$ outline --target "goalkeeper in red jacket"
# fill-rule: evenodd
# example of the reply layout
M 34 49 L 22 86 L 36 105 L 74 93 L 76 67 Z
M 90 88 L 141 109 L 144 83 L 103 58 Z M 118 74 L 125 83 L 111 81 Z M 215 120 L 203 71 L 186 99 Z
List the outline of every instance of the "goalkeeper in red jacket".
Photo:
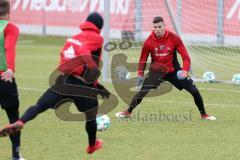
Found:
M 190 67 L 190 57 L 180 37 L 173 33 L 165 29 L 165 24 L 163 18 L 158 16 L 153 19 L 153 31 L 149 37 L 148 37 L 143 46 L 139 62 L 138 75 L 137 87 L 141 87 L 140 91 L 135 95 L 131 102 L 129 107 L 125 110 L 121 112 L 116 113 L 116 116 L 120 118 L 129 117 L 132 112 L 138 104 L 140 104 L 143 98 L 150 90 L 158 87 L 162 82 L 167 81 L 180 90 L 184 89 L 192 95 L 200 113 L 202 119 L 215 120 L 216 118 L 206 113 L 202 97 L 197 88 L 194 84 L 192 80 L 188 75 Z M 144 79 L 144 71 L 146 66 L 146 62 L 150 54 L 152 61 L 151 62 L 150 69 L 148 75 Z M 183 62 L 183 66 L 181 67 L 178 61 L 177 57 L 177 53 L 179 53 L 181 57 Z

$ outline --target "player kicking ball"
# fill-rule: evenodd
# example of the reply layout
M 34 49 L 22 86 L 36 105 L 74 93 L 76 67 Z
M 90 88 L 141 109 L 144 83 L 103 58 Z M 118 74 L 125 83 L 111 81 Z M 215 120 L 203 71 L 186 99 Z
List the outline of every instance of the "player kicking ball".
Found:
M 103 38 L 100 34 L 101 30 L 103 26 L 103 19 L 101 15 L 97 13 L 90 13 L 85 22 L 80 25 L 81 32 L 66 40 L 66 42 L 60 54 L 60 63 L 57 69 L 63 74 L 58 76 L 55 82 L 65 82 L 57 85 L 57 83 L 45 91 L 36 104 L 28 108 L 21 118 L 17 121 L 4 127 L 0 131 L 0 137 L 17 133 L 22 130 L 24 125 L 31 120 L 33 120 L 39 114 L 51 108 L 56 109 L 60 103 L 67 99 L 71 99 L 74 103 L 79 111 L 84 113 L 86 117 L 85 129 L 88 135 L 88 142 L 89 144 L 86 150 L 87 154 L 91 154 L 100 149 L 103 145 L 103 140 L 96 138 L 96 134 L 97 128 L 96 118 L 98 107 L 98 103 L 97 94 L 101 95 L 104 99 L 109 98 L 110 94 L 102 85 L 97 82 L 97 79 L 99 75 L 99 71 L 98 69 L 102 52 L 101 51 L 103 43 Z M 65 86 L 73 86 L 73 90 L 70 90 L 71 93 L 67 94 L 58 91 L 62 86 L 63 91 Z M 84 88 L 83 92 L 82 92 L 77 95 L 73 92 L 75 88 Z M 87 88 L 91 90 L 91 96 L 85 96 Z
M 202 97 L 198 89 L 194 84 L 192 79 L 188 75 L 190 67 L 190 57 L 180 37 L 173 33 L 165 29 L 165 24 L 163 18 L 158 16 L 153 19 L 153 31 L 144 43 L 142 50 L 141 55 L 139 62 L 138 72 L 137 87 L 142 86 L 139 91 L 134 97 L 131 102 L 129 107 L 125 110 L 121 112 L 116 113 L 116 117 L 121 118 L 125 118 L 130 116 L 132 112 L 143 99 L 146 94 L 152 89 L 156 89 L 162 82 L 167 81 L 180 90 L 184 89 L 192 95 L 195 103 L 200 113 L 202 119 L 211 120 L 216 120 L 216 118 L 206 113 Z M 149 72 L 145 79 L 143 77 L 146 64 L 149 54 L 151 55 L 152 61 Z M 177 58 L 177 53 L 179 53 L 181 57 L 183 62 L 183 66 L 181 68 Z

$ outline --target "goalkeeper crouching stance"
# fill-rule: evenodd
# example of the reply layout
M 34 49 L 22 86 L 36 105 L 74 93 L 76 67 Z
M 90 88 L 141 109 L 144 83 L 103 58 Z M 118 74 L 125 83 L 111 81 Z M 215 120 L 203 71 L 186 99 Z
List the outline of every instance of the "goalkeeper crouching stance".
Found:
M 190 67 L 190 57 L 180 37 L 173 33 L 165 29 L 165 24 L 163 18 L 158 16 L 153 19 L 153 30 L 151 34 L 144 43 L 142 50 L 141 55 L 139 62 L 137 87 L 142 86 L 140 90 L 133 98 L 131 102 L 129 107 L 125 110 L 121 112 L 116 113 L 116 117 L 121 118 L 129 117 L 132 112 L 142 100 L 147 93 L 152 89 L 156 89 L 162 82 L 167 81 L 180 90 L 184 89 L 192 95 L 195 103 L 200 113 L 202 119 L 211 120 L 216 120 L 216 118 L 206 113 L 202 97 L 198 89 L 194 84 L 192 80 L 188 75 Z M 143 77 L 146 64 L 149 54 L 151 55 L 152 61 L 149 72 L 145 79 Z M 183 66 L 181 68 L 177 58 L 177 53 L 179 53 L 181 57 L 183 62 Z
M 27 122 L 35 118 L 39 114 L 49 109 L 49 108 L 56 109 L 64 100 L 69 99 L 73 101 L 79 111 L 84 113 L 86 117 L 86 123 L 85 128 L 88 135 L 89 146 L 87 147 L 86 152 L 90 154 L 101 148 L 103 144 L 103 140 L 99 139 L 96 139 L 96 129 L 97 131 L 96 117 L 98 108 L 98 104 L 97 95 L 101 95 L 104 99 L 109 98 L 110 94 L 102 85 L 97 82 L 97 78 L 99 77 L 99 66 L 101 55 L 101 51 L 103 43 L 103 39 L 100 33 L 103 26 L 103 19 L 100 14 L 94 12 L 94 13 L 89 14 L 85 22 L 80 25 L 81 32 L 66 40 L 66 42 L 60 54 L 60 63 L 58 69 L 62 74 L 56 78 L 56 83 L 51 87 L 45 91 L 36 104 L 28 108 L 21 118 L 13 124 L 10 124 L 0 130 L 0 136 L 4 136 L 15 133 L 20 131 Z M 67 86 L 72 86 L 76 88 L 81 87 L 83 90 L 82 95 L 76 95 L 73 90 L 69 95 L 69 89 L 67 89 L 67 93 L 65 93 L 64 88 Z

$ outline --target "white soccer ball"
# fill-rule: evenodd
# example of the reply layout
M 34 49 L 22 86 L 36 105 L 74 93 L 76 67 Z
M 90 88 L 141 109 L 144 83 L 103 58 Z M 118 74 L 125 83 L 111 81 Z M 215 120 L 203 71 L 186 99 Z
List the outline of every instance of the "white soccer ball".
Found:
M 216 77 L 215 78 L 215 74 L 213 72 L 209 71 L 208 71 L 204 73 L 203 76 L 204 81 L 209 82 L 214 82 Z
M 240 74 L 235 74 L 232 79 L 232 82 L 235 84 L 240 84 Z
M 98 115 L 96 119 L 97 123 L 97 130 L 99 131 L 103 131 L 107 130 L 110 126 L 110 118 L 105 114 L 103 115 Z
M 131 78 L 131 74 L 130 73 L 125 66 L 117 66 L 115 69 L 115 73 L 118 79 L 123 79 L 121 80 L 130 79 Z

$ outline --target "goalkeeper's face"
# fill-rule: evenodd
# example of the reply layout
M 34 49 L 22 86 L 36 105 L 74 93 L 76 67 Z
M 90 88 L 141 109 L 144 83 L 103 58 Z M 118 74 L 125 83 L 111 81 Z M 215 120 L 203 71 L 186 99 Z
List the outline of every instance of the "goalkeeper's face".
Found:
M 164 36 L 165 30 L 165 26 L 164 22 L 160 22 L 158 23 L 153 23 L 153 31 L 158 38 L 160 38 Z

